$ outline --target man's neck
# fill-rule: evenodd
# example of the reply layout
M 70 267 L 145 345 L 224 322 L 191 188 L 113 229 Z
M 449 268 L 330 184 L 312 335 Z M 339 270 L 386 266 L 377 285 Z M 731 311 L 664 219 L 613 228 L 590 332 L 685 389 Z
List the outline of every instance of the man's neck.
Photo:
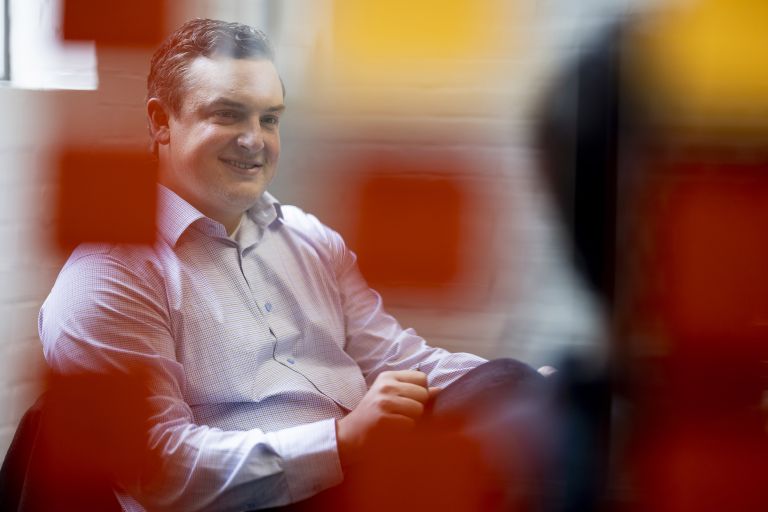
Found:
M 245 214 L 241 213 L 237 219 L 237 220 L 230 224 L 223 224 L 226 230 L 228 235 L 233 239 L 237 231 L 241 225 L 243 221 Z

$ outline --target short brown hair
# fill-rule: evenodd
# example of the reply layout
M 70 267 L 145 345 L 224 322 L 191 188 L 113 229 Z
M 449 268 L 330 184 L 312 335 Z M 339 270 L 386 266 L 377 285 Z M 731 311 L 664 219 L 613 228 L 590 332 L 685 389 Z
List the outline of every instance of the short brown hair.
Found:
M 173 114 L 179 114 L 185 90 L 185 76 L 192 61 L 201 56 L 260 59 L 274 61 L 274 50 L 266 35 L 258 29 L 239 23 L 207 19 L 195 19 L 185 23 L 165 40 L 153 55 L 147 80 L 147 99 L 155 97 L 168 107 Z

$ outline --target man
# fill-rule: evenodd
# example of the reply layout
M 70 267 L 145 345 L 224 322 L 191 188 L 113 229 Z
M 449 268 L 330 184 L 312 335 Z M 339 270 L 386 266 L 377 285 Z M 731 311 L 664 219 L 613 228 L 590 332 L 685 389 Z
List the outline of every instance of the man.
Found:
M 159 236 L 155 247 L 79 246 L 66 263 L 40 313 L 40 332 L 48 362 L 57 372 L 118 371 L 141 366 L 151 374 L 151 449 L 160 459 L 158 475 L 121 490 L 120 499 L 125 509 L 168 510 L 242 510 L 279 506 L 300 501 L 341 483 L 376 439 L 409 431 L 435 393 L 486 361 L 478 357 L 429 347 L 412 330 L 404 329 L 382 309 L 380 297 L 366 285 L 340 235 L 297 208 L 282 205 L 265 190 L 275 174 L 280 150 L 279 125 L 285 107 L 283 86 L 273 62 L 273 52 L 264 34 L 245 25 L 196 19 L 176 30 L 154 55 L 148 79 L 147 112 L 151 137 L 159 160 Z

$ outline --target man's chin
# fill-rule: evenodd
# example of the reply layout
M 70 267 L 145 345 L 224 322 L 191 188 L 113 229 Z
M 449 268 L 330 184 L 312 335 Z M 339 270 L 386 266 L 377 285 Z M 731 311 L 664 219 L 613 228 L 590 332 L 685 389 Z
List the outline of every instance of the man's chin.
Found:
M 237 206 L 244 211 L 245 211 L 252 207 L 262 196 L 266 190 L 266 185 L 262 184 L 248 183 L 250 184 L 242 184 L 239 186 L 230 188 L 226 193 L 228 201 L 232 204 Z

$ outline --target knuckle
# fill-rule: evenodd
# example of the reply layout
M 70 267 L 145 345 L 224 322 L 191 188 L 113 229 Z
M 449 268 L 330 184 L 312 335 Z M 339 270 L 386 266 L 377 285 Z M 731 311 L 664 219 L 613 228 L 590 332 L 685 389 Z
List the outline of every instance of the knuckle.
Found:
M 396 390 L 396 386 L 392 383 L 388 382 L 387 383 L 383 383 L 380 388 L 380 391 L 385 394 L 394 394 Z
M 393 413 L 397 411 L 397 405 L 395 401 L 391 399 L 386 399 L 382 401 L 383 410 L 389 413 Z
M 377 408 L 378 409 L 385 412 L 390 412 L 393 406 L 392 400 L 385 396 L 381 396 L 376 399 L 375 403 Z

